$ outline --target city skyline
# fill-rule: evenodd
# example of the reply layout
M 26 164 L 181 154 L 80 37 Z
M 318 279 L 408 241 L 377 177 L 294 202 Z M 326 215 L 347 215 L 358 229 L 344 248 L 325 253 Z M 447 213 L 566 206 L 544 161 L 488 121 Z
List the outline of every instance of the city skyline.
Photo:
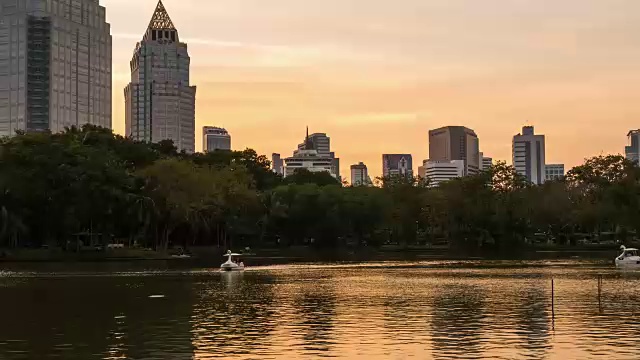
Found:
M 199 85 L 196 128 L 221 123 L 234 134 L 234 149 L 250 147 L 263 154 L 290 152 L 290 144 L 297 141 L 300 122 L 332 135 L 335 152 L 347 163 L 366 162 L 373 177 L 381 174 L 379 156 L 383 153 L 410 153 L 420 160 L 428 155 L 427 130 L 457 122 L 474 129 L 483 140 L 482 150 L 497 160 L 511 161 L 510 137 L 529 120 L 551 142 L 559 145 L 547 151 L 547 161 L 573 167 L 589 156 L 605 153 L 623 153 L 627 130 L 636 128 L 640 112 L 634 105 L 640 98 L 632 89 L 638 81 L 635 69 L 640 57 L 640 49 L 623 40 L 637 38 L 636 20 L 640 11 L 640 3 L 620 0 L 614 4 L 591 1 L 507 3 L 491 1 L 487 4 L 461 0 L 445 4 L 434 1 L 411 1 L 400 8 L 385 0 L 372 4 L 351 0 L 353 8 L 368 7 L 356 27 L 350 20 L 350 7 L 334 1 L 303 6 L 287 0 L 281 0 L 278 7 L 263 8 L 248 0 L 211 2 L 164 0 L 165 5 L 181 30 L 181 37 L 190 43 L 193 82 Z M 100 0 L 107 9 L 107 21 L 112 24 L 114 77 L 113 129 L 124 134 L 124 105 L 119 100 L 126 81 L 130 51 L 144 30 L 146 20 L 157 1 Z M 196 150 L 202 151 L 201 137 L 196 137 Z M 269 131 L 279 136 L 262 136 Z M 196 5 L 202 11 L 188 11 Z M 463 30 L 473 25 L 474 32 Z
M 220 124 L 234 134 L 234 149 L 253 148 L 261 154 L 290 153 L 292 144 L 298 143 L 300 124 L 331 134 L 334 150 L 346 164 L 364 161 L 373 176 L 381 175 L 380 153 L 412 153 L 418 160 L 428 157 L 428 130 L 454 123 L 472 127 L 483 141 L 482 150 L 497 160 L 511 161 L 511 138 L 528 120 L 556 146 L 548 151 L 547 161 L 575 166 L 588 156 L 604 153 L 623 153 L 627 130 L 637 128 L 640 111 L 633 106 L 640 98 L 632 89 L 638 84 L 636 64 L 640 62 L 640 50 L 618 39 L 634 39 L 639 32 L 629 20 L 640 14 L 640 3 L 616 1 L 616 5 L 594 1 L 497 2 L 408 0 L 402 7 L 390 2 L 332 1 L 310 4 L 281 0 L 275 6 L 263 7 L 250 0 L 209 2 L 164 0 L 165 5 L 191 49 L 193 82 L 199 84 L 196 127 Z M 106 7 L 114 38 L 114 89 L 121 88 L 130 53 L 156 1 L 101 0 Z M 122 104 L 114 101 L 114 131 L 122 132 Z M 353 10 L 365 8 L 356 25 L 352 20 Z M 602 122 L 608 125 L 608 131 L 595 130 Z M 584 132 L 570 132 L 574 127 L 585 127 Z M 197 138 L 196 150 L 202 150 L 201 139 Z M 617 59 L 616 66 L 610 66 L 610 58 Z

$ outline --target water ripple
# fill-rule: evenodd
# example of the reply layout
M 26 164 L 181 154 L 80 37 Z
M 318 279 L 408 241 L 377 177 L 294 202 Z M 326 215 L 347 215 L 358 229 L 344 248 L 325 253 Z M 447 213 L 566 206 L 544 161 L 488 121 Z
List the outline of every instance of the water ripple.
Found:
M 119 272 L 115 274 L 84 272 L 29 273 L 7 272 L 0 274 L 0 306 L 6 310 L 0 330 L 0 359 L 270 359 L 327 358 L 350 359 L 537 359 L 636 359 L 640 306 L 640 272 L 617 272 L 601 264 L 563 263 L 501 263 L 420 262 L 388 267 L 383 263 L 370 264 L 310 265 L 264 267 L 241 273 L 221 273 L 209 270 Z M 597 275 L 603 275 L 603 286 L 598 299 Z M 554 308 L 551 299 L 551 280 L 553 276 L 555 288 Z

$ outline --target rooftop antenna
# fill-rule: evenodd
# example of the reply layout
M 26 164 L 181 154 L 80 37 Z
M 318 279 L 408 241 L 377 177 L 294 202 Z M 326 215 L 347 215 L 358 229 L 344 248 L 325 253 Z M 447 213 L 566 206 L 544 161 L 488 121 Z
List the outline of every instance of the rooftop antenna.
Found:
M 313 144 L 310 140 L 309 135 L 309 128 L 307 125 L 306 129 L 305 146 L 304 145 L 305 150 L 312 150 L 314 149 L 314 145 Z

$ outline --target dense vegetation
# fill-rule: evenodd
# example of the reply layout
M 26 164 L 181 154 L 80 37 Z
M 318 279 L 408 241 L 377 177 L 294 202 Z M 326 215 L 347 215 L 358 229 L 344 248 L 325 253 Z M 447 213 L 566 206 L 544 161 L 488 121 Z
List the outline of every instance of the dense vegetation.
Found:
M 346 187 L 328 175 L 302 172 L 284 180 L 269 170 L 269 161 L 252 150 L 191 155 L 178 152 L 170 141 L 153 144 L 136 142 L 95 126 L 85 126 L 81 129 L 72 128 L 61 134 L 19 134 L 0 142 L 0 247 L 40 247 L 44 245 L 68 248 L 78 233 L 102 233 L 91 242 L 103 244 L 115 241 L 163 250 L 171 246 L 213 245 L 227 248 L 232 240 L 234 246 L 281 246 L 305 244 L 322 247 L 396 244 L 405 245 L 444 243 L 466 251 L 487 250 L 500 252 L 539 239 L 561 243 L 573 243 L 578 239 L 612 232 L 620 240 L 633 235 L 640 227 L 640 169 L 620 156 L 596 157 L 571 170 L 565 180 L 531 186 L 509 166 L 501 163 L 478 175 L 454 180 L 435 188 L 417 179 L 381 179 L 378 187 Z

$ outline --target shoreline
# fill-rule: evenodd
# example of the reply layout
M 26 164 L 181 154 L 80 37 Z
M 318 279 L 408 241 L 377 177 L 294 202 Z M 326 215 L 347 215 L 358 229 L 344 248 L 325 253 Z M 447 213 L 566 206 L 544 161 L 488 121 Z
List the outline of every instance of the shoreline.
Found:
M 610 260 L 619 254 L 616 246 L 607 246 L 543 247 L 526 249 L 510 256 L 499 256 L 494 254 L 470 253 L 458 253 L 446 247 L 401 248 L 397 247 L 366 248 L 317 249 L 306 246 L 283 248 L 252 249 L 251 254 L 244 256 L 255 264 L 282 264 L 308 262 L 375 261 L 419 261 L 430 260 L 453 261 L 476 260 L 546 260 L 577 259 Z M 31 249 L 4 250 L 3 257 L 0 257 L 0 264 L 25 263 L 117 263 L 121 262 L 154 263 L 158 262 L 188 264 L 210 263 L 222 258 L 223 249 L 215 247 L 195 247 L 187 249 L 191 257 L 179 257 L 150 250 L 128 249 L 120 249 L 101 252 L 67 253 L 59 250 Z

